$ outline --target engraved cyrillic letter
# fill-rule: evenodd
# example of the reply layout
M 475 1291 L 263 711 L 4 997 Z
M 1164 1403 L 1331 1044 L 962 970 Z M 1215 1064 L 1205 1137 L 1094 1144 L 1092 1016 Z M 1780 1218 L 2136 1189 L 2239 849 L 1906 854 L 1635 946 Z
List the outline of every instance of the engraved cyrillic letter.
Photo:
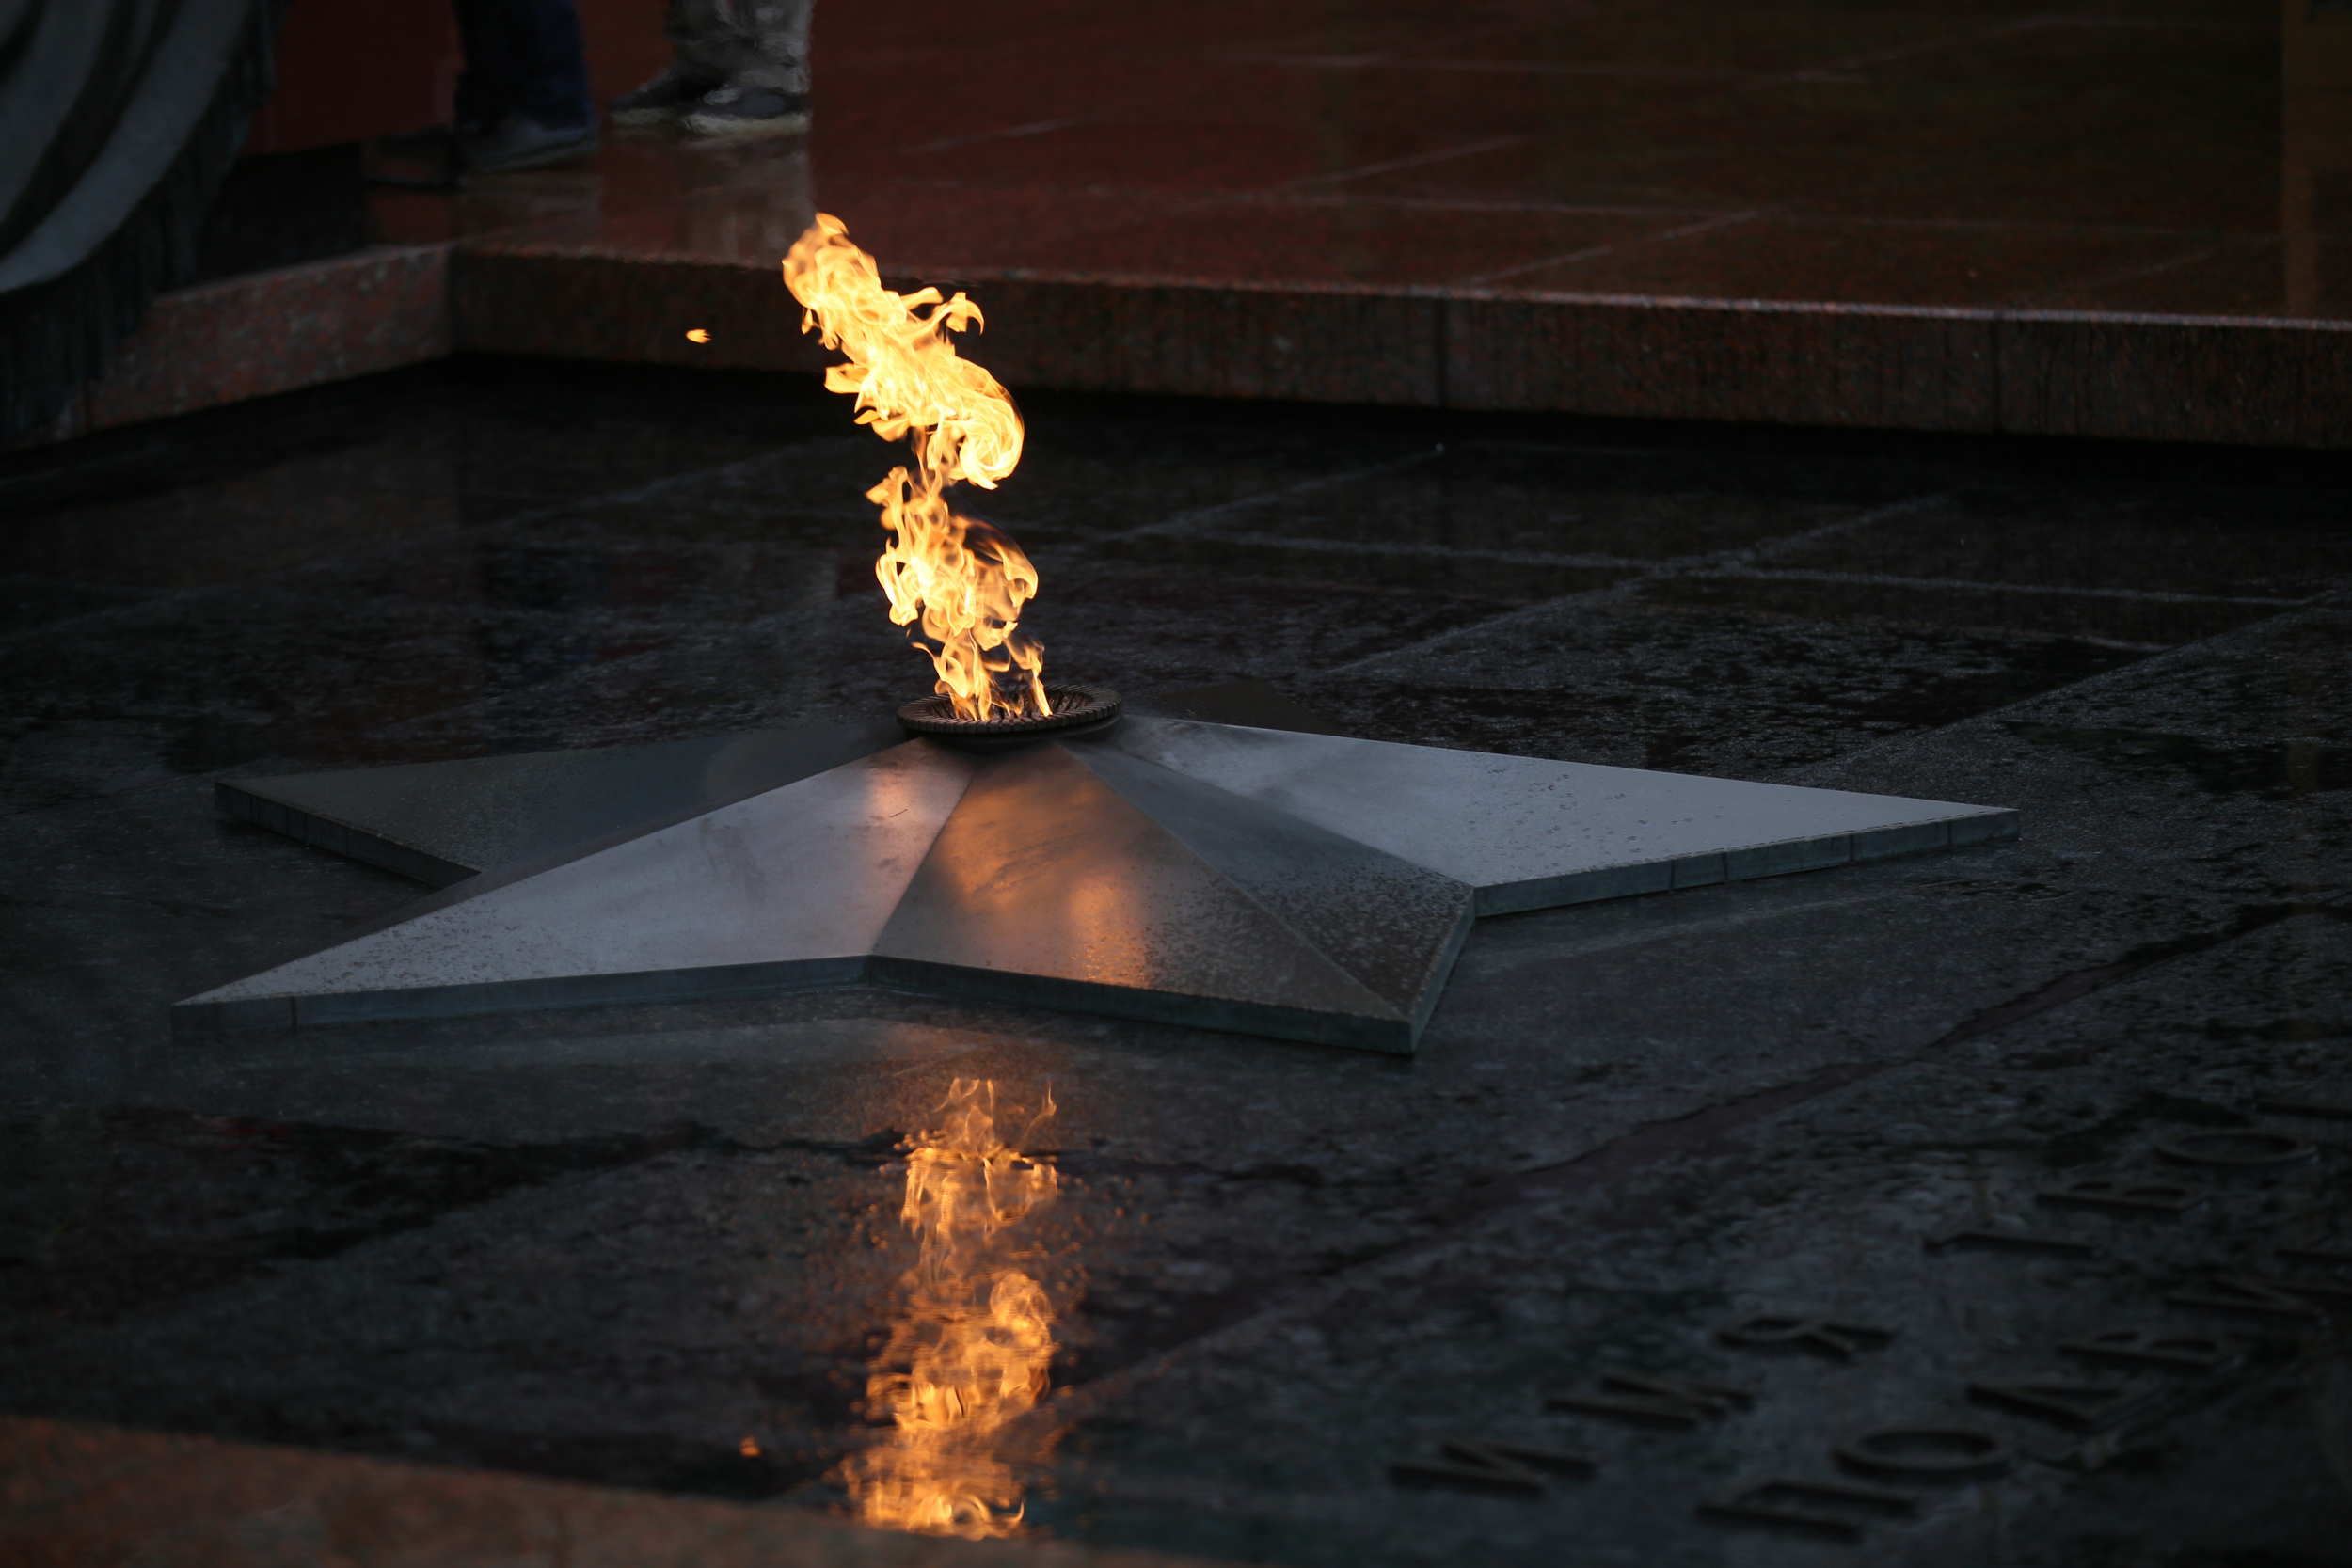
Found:
M 1600 1377 L 1600 1391 L 1561 1393 L 1546 1396 L 1546 1408 L 1606 1417 L 1656 1426 L 1692 1427 L 1702 1419 L 1719 1418 L 1754 1402 L 1753 1393 L 1743 1389 L 1625 1371 L 1611 1371 Z
M 2184 1291 L 2169 1292 L 2166 1299 L 2177 1305 L 2273 1316 L 2309 1319 L 2323 1316 L 2321 1309 L 2303 1297 L 2282 1287 L 2282 1283 L 2253 1275 L 2217 1275 Z
M 2026 1231 L 1971 1227 L 1963 1227 L 1925 1240 L 1927 1249 L 1940 1252 L 1959 1247 L 2042 1253 L 2086 1259 L 2097 1257 L 2099 1249 L 2091 1243 Z
M 1970 1383 L 1967 1390 L 1972 1398 L 2037 1417 L 2077 1431 L 2091 1432 L 2106 1428 L 2145 1407 L 2155 1390 L 2148 1385 L 2080 1383 L 2057 1375 L 2012 1381 Z
M 2224 1337 L 2140 1328 L 2121 1328 L 2102 1331 L 2085 1338 L 2062 1342 L 2058 1348 L 2065 1354 L 2113 1364 L 2197 1372 L 2217 1371 L 2236 1362 L 2245 1353 L 2241 1343 Z
M 1455 1485 L 1536 1497 L 1548 1495 L 1549 1487 L 1542 1471 L 1581 1475 L 1592 1471 L 1596 1462 L 1586 1455 L 1518 1444 L 1469 1439 L 1445 1439 L 1438 1444 L 1442 1459 L 1400 1461 L 1391 1465 L 1391 1481 L 1402 1483 Z
M 2300 1162 L 2313 1157 L 2317 1151 L 2315 1145 L 2283 1132 L 2257 1130 L 2206 1130 L 2181 1134 L 2155 1143 L 2155 1152 L 2175 1162 L 2211 1166 L 2270 1166 Z
M 1834 1449 L 1835 1458 L 1851 1467 L 1883 1475 L 1923 1479 L 1943 1480 L 1997 1475 L 2008 1468 L 2010 1457 L 2006 1444 L 1992 1433 L 1978 1429 L 1951 1427 L 1889 1427 L 1865 1433 Z
M 1893 1331 L 1816 1318 L 1768 1314 L 1755 1316 L 1717 1330 L 1714 1338 L 1725 1345 L 1752 1349 L 1803 1349 L 1842 1360 L 1851 1358 L 1859 1350 L 1880 1346 L 1894 1338 Z
M 2086 1207 L 2122 1212 L 2181 1214 L 2201 1202 L 2206 1195 L 2202 1189 L 2173 1183 L 2129 1182 L 2111 1179 L 2085 1179 L 2063 1187 L 2042 1190 L 2036 1194 L 2037 1201 L 2046 1205 Z

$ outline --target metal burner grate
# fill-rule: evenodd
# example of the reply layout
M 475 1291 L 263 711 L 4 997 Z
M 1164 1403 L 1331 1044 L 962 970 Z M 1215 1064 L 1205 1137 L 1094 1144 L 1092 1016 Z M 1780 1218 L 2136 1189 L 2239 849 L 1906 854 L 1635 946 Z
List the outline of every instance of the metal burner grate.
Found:
M 1054 710 L 1051 716 L 1008 720 L 972 721 L 957 717 L 946 695 L 935 695 L 904 705 L 898 711 L 898 721 L 909 735 L 932 738 L 968 749 L 987 751 L 1001 750 L 1047 738 L 1065 739 L 1110 729 L 1120 719 L 1123 701 L 1116 691 L 1102 686 L 1047 686 L 1046 696 Z

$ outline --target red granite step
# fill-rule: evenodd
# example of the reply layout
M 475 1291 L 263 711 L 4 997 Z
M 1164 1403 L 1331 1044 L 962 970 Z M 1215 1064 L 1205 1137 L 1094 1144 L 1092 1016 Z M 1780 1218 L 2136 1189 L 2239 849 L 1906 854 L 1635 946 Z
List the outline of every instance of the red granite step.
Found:
M 819 206 L 898 277 L 970 287 L 990 316 L 985 361 L 1014 387 L 2324 447 L 2352 444 L 2352 16 L 2194 0 L 2122 11 L 2095 0 L 1921 11 L 1886 0 L 1760 11 L 1708 0 L 1563 7 L 1519 0 L 1290 8 L 1223 0 L 1168 14 L 1024 0 L 977 9 L 927 0 L 907 7 L 818 8 L 815 129 L 808 137 L 709 148 L 661 135 L 614 135 L 593 161 L 439 192 L 380 192 L 374 216 L 384 242 L 453 246 L 443 318 L 438 251 L 391 251 L 168 297 L 74 428 L 95 428 L 456 350 L 800 371 L 816 365 L 776 261 Z

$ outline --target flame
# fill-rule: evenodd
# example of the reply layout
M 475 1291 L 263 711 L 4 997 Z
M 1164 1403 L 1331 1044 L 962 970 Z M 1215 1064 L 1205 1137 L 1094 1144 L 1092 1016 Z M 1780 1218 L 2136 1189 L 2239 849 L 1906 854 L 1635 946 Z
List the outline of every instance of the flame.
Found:
M 915 1136 L 909 1148 L 901 1220 L 917 1238 L 917 1259 L 906 1278 L 908 1304 L 867 1383 L 868 1402 L 894 1423 L 888 1439 L 850 1457 L 844 1471 L 859 1518 L 883 1528 L 977 1539 L 1014 1534 L 1024 1515 L 1021 1483 L 1002 1450 L 1001 1429 L 1033 1407 L 1046 1388 L 1055 1313 L 1039 1282 L 1000 1257 L 996 1238 L 1056 1195 L 1058 1174 L 1048 1162 L 1025 1157 L 996 1134 L 994 1081 L 956 1078 L 942 1107 L 949 1113 L 943 1130 Z M 1018 1141 L 1024 1142 L 1056 1109 L 1049 1090 Z
M 686 330 L 685 336 L 688 340 L 698 344 L 706 344 L 711 341 L 711 335 L 707 329 L 699 328 Z
M 856 420 L 888 440 L 908 439 L 915 458 L 867 492 L 891 540 L 875 566 L 894 621 L 927 641 L 941 692 L 961 719 L 1041 717 L 1052 712 L 1041 681 L 1042 646 L 1020 628 L 1021 609 L 1039 590 L 1036 570 L 1015 542 L 988 525 L 956 514 L 945 497 L 948 486 L 961 482 L 991 489 L 1014 469 L 1022 451 L 1023 426 L 1008 392 L 986 370 L 959 356 L 950 334 L 985 325 L 980 309 L 960 291 L 946 299 L 930 286 L 904 296 L 882 287 L 876 260 L 849 241 L 841 219 L 820 213 L 783 260 L 784 280 L 804 308 L 803 329 L 818 328 L 823 345 L 847 356 L 825 372 L 827 389 L 855 394 Z

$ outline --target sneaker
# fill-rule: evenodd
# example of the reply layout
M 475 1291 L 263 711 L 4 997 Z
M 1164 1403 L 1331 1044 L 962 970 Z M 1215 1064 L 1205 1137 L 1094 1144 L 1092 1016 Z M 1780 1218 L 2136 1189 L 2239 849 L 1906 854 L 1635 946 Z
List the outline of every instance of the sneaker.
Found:
M 485 132 L 460 133 L 458 150 L 463 167 L 469 172 L 491 173 L 534 168 L 593 153 L 597 145 L 596 126 L 592 122 L 577 126 L 550 126 L 513 113 Z
M 701 98 L 720 84 L 707 77 L 689 74 L 674 65 L 634 89 L 615 99 L 608 105 L 611 121 L 619 126 L 653 125 L 678 119 Z
M 810 122 L 806 96 L 764 88 L 725 86 L 705 92 L 680 120 L 683 129 L 692 135 L 709 137 L 731 137 L 791 135 L 806 131 Z

